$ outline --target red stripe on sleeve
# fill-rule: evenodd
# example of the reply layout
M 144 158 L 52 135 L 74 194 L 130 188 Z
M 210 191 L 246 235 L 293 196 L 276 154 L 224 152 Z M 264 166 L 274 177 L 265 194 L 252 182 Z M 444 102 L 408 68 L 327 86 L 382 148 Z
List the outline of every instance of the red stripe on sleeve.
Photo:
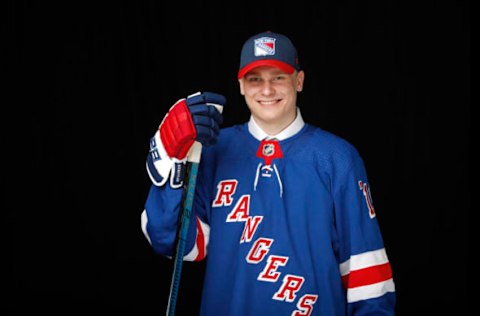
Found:
M 204 259 L 205 257 L 205 240 L 203 231 L 201 225 L 200 221 L 197 217 L 196 219 L 197 225 L 197 232 L 196 243 L 198 251 L 198 254 L 194 261 L 200 261 Z
M 347 288 L 353 288 L 368 285 L 385 281 L 392 278 L 392 272 L 391 268 L 390 263 L 386 263 L 366 268 L 352 271 L 348 274 L 342 277 L 342 281 L 346 289 Z

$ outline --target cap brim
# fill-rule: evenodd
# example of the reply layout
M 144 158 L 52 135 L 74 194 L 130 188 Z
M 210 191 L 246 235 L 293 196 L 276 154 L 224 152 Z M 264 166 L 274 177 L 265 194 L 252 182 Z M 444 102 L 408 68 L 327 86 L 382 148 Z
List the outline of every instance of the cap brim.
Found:
M 241 79 L 246 74 L 253 69 L 262 66 L 272 66 L 278 68 L 286 73 L 291 74 L 295 71 L 295 68 L 288 64 L 284 62 L 277 60 L 271 60 L 266 59 L 262 60 L 258 60 L 248 64 L 239 70 L 238 75 L 238 79 Z

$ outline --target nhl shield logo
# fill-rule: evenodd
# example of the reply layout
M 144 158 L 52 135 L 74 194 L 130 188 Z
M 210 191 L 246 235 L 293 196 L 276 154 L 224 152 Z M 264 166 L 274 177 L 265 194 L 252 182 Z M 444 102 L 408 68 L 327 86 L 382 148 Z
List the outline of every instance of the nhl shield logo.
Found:
M 268 144 L 264 144 L 262 152 L 264 156 L 268 157 L 274 155 L 275 151 L 275 146 L 272 144 L 270 143 L 266 143 Z
M 283 154 L 278 141 L 274 140 L 262 140 L 257 150 L 256 156 L 260 158 L 264 159 L 266 165 L 271 165 L 273 159 L 279 158 L 283 158 Z
M 275 38 L 267 37 L 261 37 L 263 38 L 256 39 L 254 42 L 254 55 L 257 56 L 268 56 L 275 55 Z

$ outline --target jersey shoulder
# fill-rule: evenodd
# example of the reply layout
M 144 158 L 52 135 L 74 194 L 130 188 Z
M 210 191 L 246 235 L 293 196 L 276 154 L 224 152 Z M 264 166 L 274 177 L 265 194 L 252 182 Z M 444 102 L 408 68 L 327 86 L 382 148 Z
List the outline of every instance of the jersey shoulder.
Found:
M 332 155 L 337 156 L 345 156 L 345 160 L 347 157 L 354 158 L 359 158 L 360 155 L 357 149 L 352 143 L 345 139 L 331 132 L 314 125 L 309 124 L 305 124 L 305 130 L 303 138 L 304 146 L 311 146 L 316 154 L 330 156 Z
M 209 159 L 213 160 L 220 156 L 227 157 L 232 156 L 236 156 L 240 150 L 241 153 L 242 148 L 254 146 L 255 142 L 254 137 L 246 132 L 246 128 L 244 124 L 232 125 L 234 126 L 225 127 L 220 130 L 219 136 L 216 145 L 204 148 L 202 153 L 205 157 L 205 159 Z
M 347 171 L 354 166 L 363 166 L 363 161 L 357 148 L 347 140 L 331 132 L 310 124 L 306 124 L 298 140 L 292 139 L 295 144 L 295 152 L 306 159 L 315 161 L 322 169 L 325 168 L 331 172 L 341 174 Z

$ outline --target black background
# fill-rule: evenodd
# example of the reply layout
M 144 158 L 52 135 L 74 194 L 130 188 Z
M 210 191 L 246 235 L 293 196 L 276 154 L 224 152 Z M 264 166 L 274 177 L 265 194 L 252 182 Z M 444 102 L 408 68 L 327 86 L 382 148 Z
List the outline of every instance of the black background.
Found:
M 1 308 L 2 314 L 58 313 L 165 314 L 172 269 L 171 261 L 155 255 L 140 230 L 140 216 L 150 183 L 144 166 L 149 140 L 169 107 L 180 98 L 197 91 L 214 91 L 227 96 L 224 127 L 248 120 L 248 111 L 239 92 L 236 77 L 241 46 L 248 36 L 268 29 L 290 36 L 299 50 L 300 62 L 306 72 L 305 90 L 298 96 L 304 119 L 342 136 L 356 146 L 366 162 L 374 202 L 394 274 L 398 298 L 397 315 L 467 314 L 468 301 L 470 206 L 470 3 L 466 1 L 306 1 L 220 2 L 194 0 L 190 3 L 161 1 L 101 2 L 7 2 L 2 14 L 4 99 L 2 110 L 2 212 L 7 224 L 9 264 Z M 197 310 L 204 263 L 185 263 L 177 310 L 183 316 L 188 309 Z

